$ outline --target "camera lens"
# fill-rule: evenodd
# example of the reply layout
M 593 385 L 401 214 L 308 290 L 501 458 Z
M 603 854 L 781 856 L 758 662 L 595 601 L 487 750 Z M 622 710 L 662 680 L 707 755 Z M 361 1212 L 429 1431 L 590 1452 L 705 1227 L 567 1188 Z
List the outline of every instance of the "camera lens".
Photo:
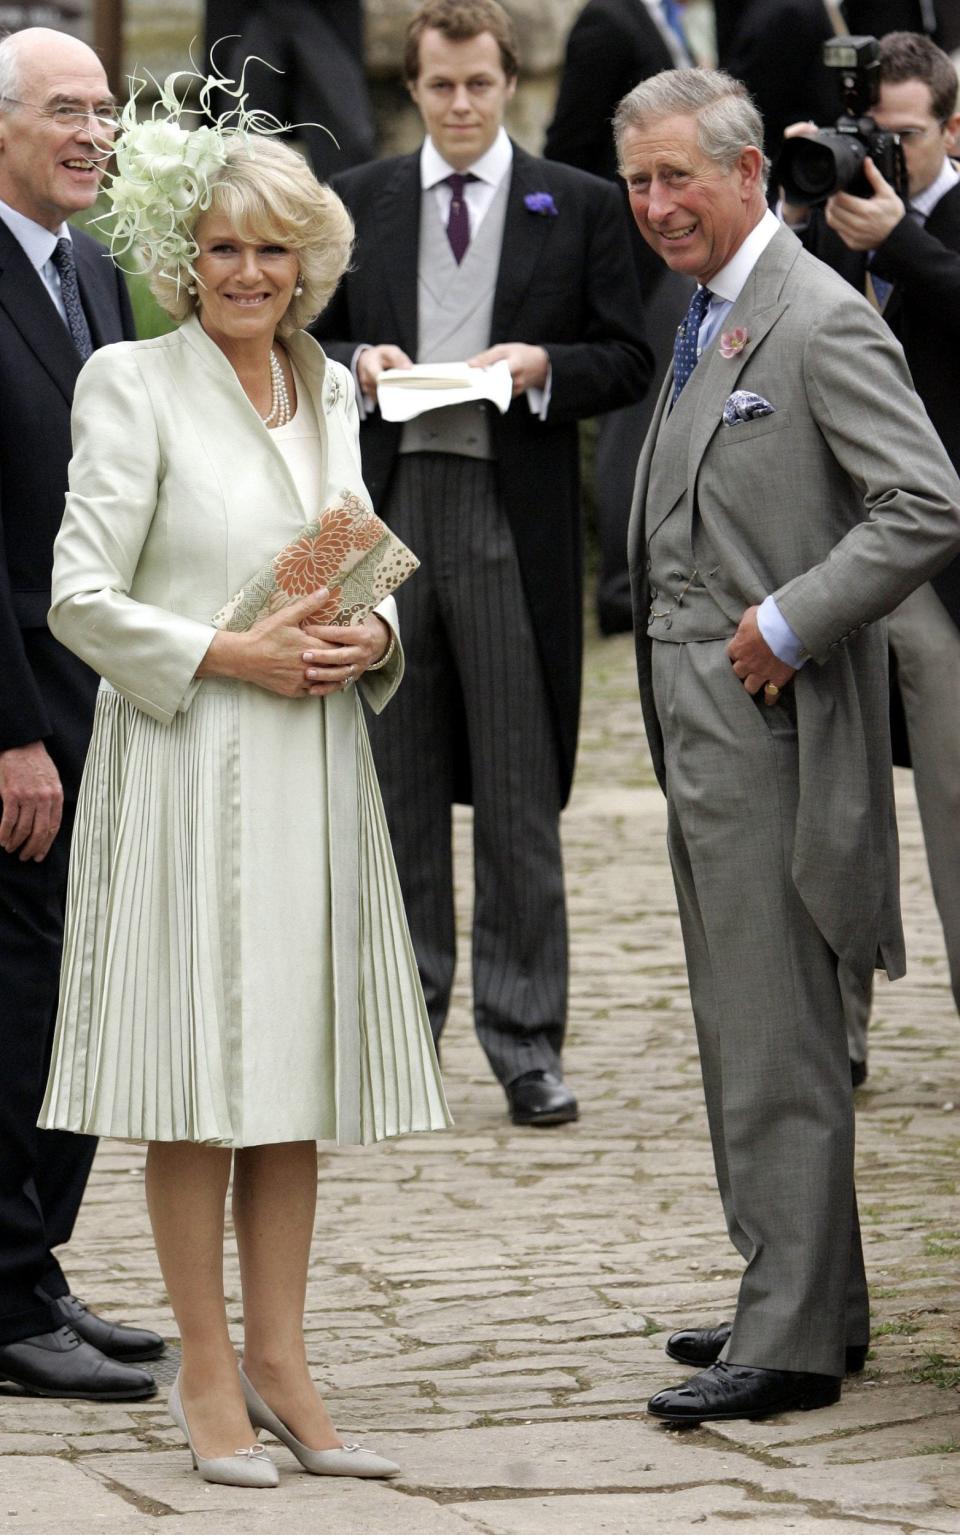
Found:
M 863 191 L 862 165 L 868 151 L 859 137 L 852 133 L 822 130 L 814 137 L 790 139 L 785 143 L 777 168 L 777 176 L 788 202 L 810 205 L 820 204 L 835 192 L 852 190 L 858 195 L 869 195 L 869 188 Z
M 836 164 L 833 151 L 827 146 L 808 139 L 791 156 L 789 169 L 790 191 L 796 193 L 795 200 L 804 203 L 817 203 L 825 199 L 836 189 Z

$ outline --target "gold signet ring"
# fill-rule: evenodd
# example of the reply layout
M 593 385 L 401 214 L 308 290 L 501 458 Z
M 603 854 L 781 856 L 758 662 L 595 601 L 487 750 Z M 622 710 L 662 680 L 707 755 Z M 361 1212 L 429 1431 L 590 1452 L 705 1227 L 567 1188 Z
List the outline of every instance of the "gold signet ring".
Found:
M 772 682 L 767 682 L 764 687 L 764 694 L 767 699 L 774 700 L 779 697 L 781 691 L 779 687 Z

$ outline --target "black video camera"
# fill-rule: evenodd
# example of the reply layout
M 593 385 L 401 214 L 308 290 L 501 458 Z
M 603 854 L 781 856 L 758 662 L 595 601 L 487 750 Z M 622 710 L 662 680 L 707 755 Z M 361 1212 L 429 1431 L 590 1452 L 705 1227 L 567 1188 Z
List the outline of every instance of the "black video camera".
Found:
M 844 191 L 864 199 L 874 195 L 862 167 L 869 155 L 879 171 L 905 201 L 907 196 L 907 171 L 899 135 L 880 129 L 868 113 L 880 96 L 879 44 L 875 38 L 863 36 L 838 36 L 823 43 L 824 64 L 841 72 L 843 111 L 833 128 L 819 129 L 814 137 L 798 137 L 785 140 L 775 173 L 788 203 L 812 206 L 823 204 L 833 193 Z

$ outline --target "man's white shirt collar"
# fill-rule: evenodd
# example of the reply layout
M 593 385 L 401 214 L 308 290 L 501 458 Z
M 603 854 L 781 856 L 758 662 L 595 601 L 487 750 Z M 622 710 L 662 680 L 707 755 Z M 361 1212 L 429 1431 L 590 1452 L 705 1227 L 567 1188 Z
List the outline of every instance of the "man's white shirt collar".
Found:
M 512 166 L 513 149 L 505 129 L 501 126 L 493 143 L 488 150 L 467 168 L 471 174 L 494 188 L 498 187 Z M 434 187 L 455 171 L 439 153 L 431 138 L 427 135 L 422 146 L 420 158 L 420 170 L 421 186 L 424 190 Z
M 774 213 L 767 209 L 760 221 L 746 237 L 734 255 L 714 276 L 709 283 L 710 292 L 717 298 L 732 304 L 738 299 L 752 271 L 765 249 L 781 227 Z
M 932 184 L 910 200 L 910 208 L 920 214 L 924 220 L 928 218 L 944 195 L 952 189 L 960 179 L 960 168 L 947 156 L 939 174 Z
M 0 218 L 21 246 L 36 271 L 40 273 L 51 259 L 58 241 L 62 237 L 71 238 L 70 231 L 65 222 L 53 233 L 0 200 Z

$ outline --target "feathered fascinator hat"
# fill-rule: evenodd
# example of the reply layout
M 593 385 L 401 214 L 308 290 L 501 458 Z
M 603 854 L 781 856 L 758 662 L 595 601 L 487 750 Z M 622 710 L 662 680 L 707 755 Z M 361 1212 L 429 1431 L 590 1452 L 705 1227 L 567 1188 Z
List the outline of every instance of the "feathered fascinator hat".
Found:
M 245 73 L 253 58 L 246 60 L 239 81 L 202 73 L 194 68 L 171 73 L 161 85 L 151 76 L 130 78 L 130 96 L 119 117 L 119 132 L 111 145 L 116 168 L 107 174 L 105 190 L 111 209 L 94 222 L 103 224 L 114 260 L 123 268 L 123 258 L 136 253 L 138 272 L 154 271 L 179 286 L 184 270 L 195 280 L 194 262 L 200 250 L 191 230 L 196 215 L 210 207 L 216 174 L 225 165 L 231 144 L 257 136 L 289 132 L 289 127 L 267 112 L 246 109 Z M 150 83 L 158 91 L 149 116 L 140 119 L 137 101 Z M 216 117 L 210 107 L 215 90 L 233 99 L 236 104 Z M 197 80 L 196 105 L 186 103 Z

